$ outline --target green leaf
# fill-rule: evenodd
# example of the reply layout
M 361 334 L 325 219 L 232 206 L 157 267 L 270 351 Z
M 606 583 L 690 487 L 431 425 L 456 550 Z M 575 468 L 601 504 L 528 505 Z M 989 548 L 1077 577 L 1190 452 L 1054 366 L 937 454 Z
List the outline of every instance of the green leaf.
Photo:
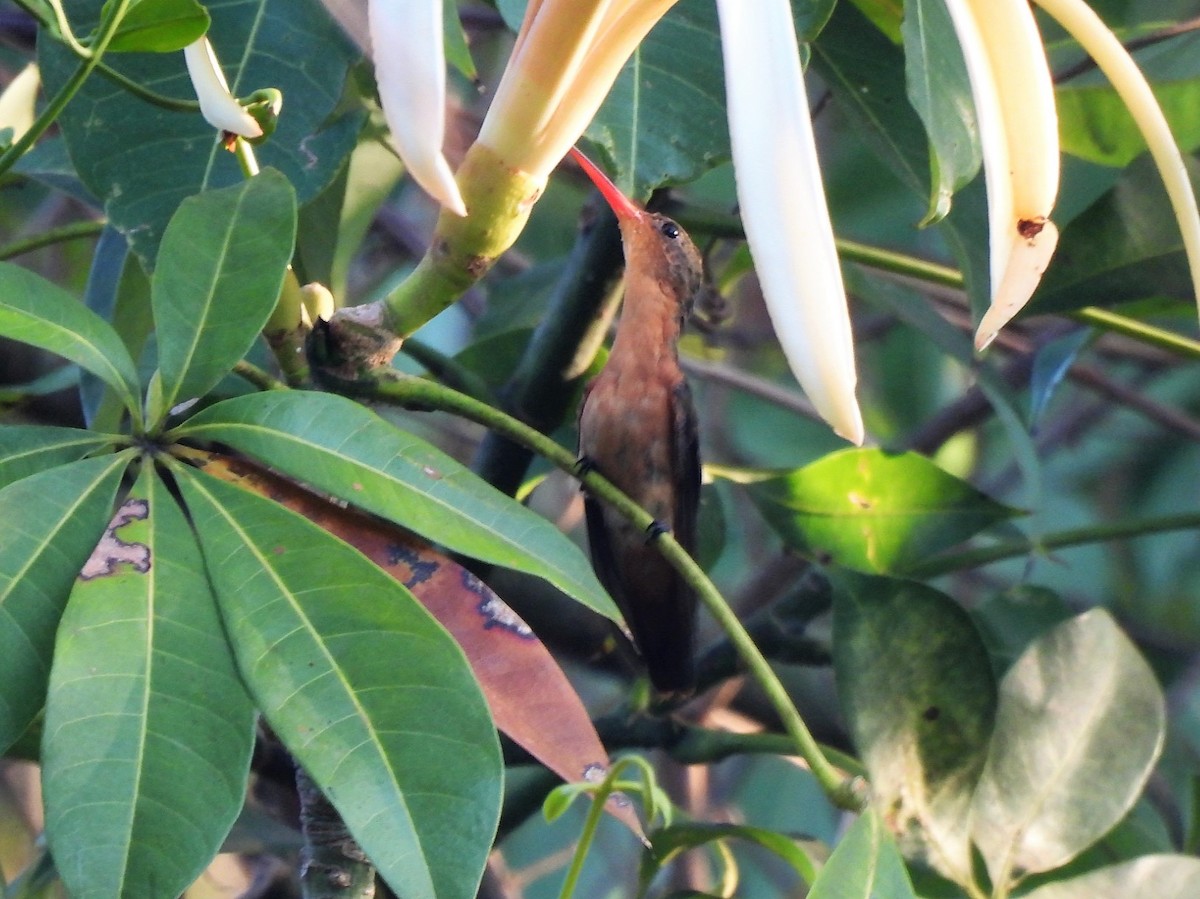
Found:
M 137 0 L 129 8 L 107 48 L 108 52 L 140 52 L 163 53 L 178 51 L 197 40 L 207 31 L 210 21 L 209 13 L 195 0 Z M 101 16 L 107 16 L 115 0 L 106 0 Z
M 844 576 L 834 604 L 834 662 L 839 694 L 856 746 L 869 774 L 874 802 L 909 851 L 920 851 L 933 867 L 960 883 L 971 882 L 971 858 L 968 820 L 973 792 L 984 767 L 996 709 L 996 687 L 986 647 L 967 613 L 949 597 L 922 584 L 875 577 Z
M 889 38 L 893 43 L 898 44 L 902 42 L 903 17 L 904 5 L 903 0 L 851 0 L 856 7 L 871 21 L 873 25 Z
M 870 573 L 902 573 L 931 554 L 960 543 L 981 530 L 1016 514 L 1016 510 L 997 503 L 916 453 L 890 454 L 878 449 L 852 449 L 831 454 L 801 469 L 748 484 L 749 494 L 764 516 L 790 547 L 804 552 L 819 555 L 851 568 Z
M 1106 611 L 1096 609 L 1060 625 L 1036 640 L 1003 678 L 991 751 L 974 800 L 972 837 L 985 859 L 994 884 L 1008 883 L 1015 873 L 1045 871 L 1064 864 L 1097 840 L 1124 816 L 1139 795 L 1161 750 L 1165 729 L 1165 708 L 1162 693 L 1151 669 Z
M 254 737 L 255 711 L 237 673 L 195 539 L 179 507 L 152 467 L 147 466 L 114 518 L 70 596 L 58 633 L 47 701 L 42 761 L 47 834 L 59 873 L 74 898 L 178 896 L 197 878 L 220 848 L 242 806 Z
M 77 574 L 87 561 L 111 514 L 113 500 L 130 455 L 126 454 L 80 461 L 32 475 L 0 490 L 0 521 L 7 523 L 0 530 L 0 755 L 21 736 L 43 706 L 57 626 Z
M 1064 312 L 1094 305 L 1104 306 L 1155 297 L 1166 297 L 1194 303 L 1192 283 L 1179 228 L 1160 177 L 1150 157 L 1135 160 L 1122 175 L 1116 186 L 1071 222 L 1062 233 L 1055 257 L 1025 314 Z M 1191 159 L 1185 161 L 1194 185 L 1200 183 L 1200 169 Z
M 73 362 L 96 375 L 116 391 L 127 409 L 137 415 L 139 390 L 136 368 L 122 341 L 110 325 L 68 293 L 44 278 L 13 264 L 0 262 L 0 335 L 47 350 Z
M 907 96 L 923 122 L 930 141 L 931 177 L 929 208 L 922 225 L 940 221 L 949 211 L 952 194 L 975 176 L 981 165 L 981 151 L 974 113 L 972 95 L 965 64 L 953 25 L 943 0 L 911 0 L 906 4 L 902 29 L 905 53 Z
M 888 31 L 899 23 L 900 3 L 895 0 L 881 0 L 869 3 L 862 0 L 856 5 L 871 8 L 871 16 L 881 23 L 878 28 L 852 3 L 839 3 L 813 46 L 812 66 L 831 92 L 840 109 L 862 134 L 864 141 L 923 204 L 932 195 L 928 180 L 930 168 L 929 144 L 925 129 L 904 92 L 906 62 L 902 49 L 880 30 Z M 940 231 L 952 249 L 963 272 L 969 294 L 977 308 L 983 308 L 988 301 L 989 269 L 986 201 L 981 178 L 956 195 L 952 212 L 941 224 Z
M 662 17 L 625 65 L 605 101 L 585 132 L 587 139 L 602 148 L 615 173 L 614 181 L 631 196 L 644 197 L 658 187 L 689 182 L 730 157 L 720 34 L 715 5 L 708 0 L 681 0 Z M 825 23 L 833 9 L 833 0 L 792 0 L 799 40 L 810 40 Z
M 716 6 L 707 0 L 681 0 L 659 21 L 622 70 L 608 96 L 585 133 L 588 140 L 601 147 L 615 167 L 615 182 L 631 196 L 643 197 L 662 185 L 688 182 L 730 156 Z
M 305 519 L 268 500 L 205 475 L 181 471 L 179 481 L 201 543 L 208 571 L 242 674 L 268 722 L 338 810 L 354 836 L 393 889 L 411 899 L 473 899 L 498 821 L 503 770 L 498 742 L 482 696 L 460 649 L 405 588 L 355 551 Z
M 279 391 L 232 398 L 202 411 L 174 432 L 177 437 L 217 441 L 266 462 L 273 468 L 466 555 L 542 577 L 600 614 L 619 621 L 619 613 L 599 584 L 582 552 L 549 522 L 488 485 L 450 457 L 416 437 L 395 428 L 359 404 L 331 394 Z
M 278 168 L 293 185 L 302 204 L 315 196 L 332 180 L 354 145 L 362 122 L 362 110 L 343 111 L 338 108 L 347 73 L 359 56 L 317 0 L 230 0 L 212 5 L 212 25 L 208 32 L 234 95 L 245 96 L 260 88 L 275 87 L 285 95 L 283 112 L 272 138 L 255 150 L 260 166 Z M 90 77 L 58 119 L 80 178 L 103 203 L 108 220 L 129 239 L 131 247 L 147 270 L 154 269 L 159 239 L 182 199 L 207 189 L 239 183 L 244 179 L 236 158 L 222 147 L 218 133 L 198 114 L 164 109 L 137 98 L 105 77 Z M 105 60 L 124 75 L 167 96 L 191 100 L 195 95 L 181 57 L 169 54 L 124 54 Z M 79 60 L 56 41 L 41 41 L 38 49 L 46 92 L 53 95 L 75 71 Z M 95 26 L 101 0 L 72 0 L 71 19 L 81 29 Z
M 860 816 L 836 847 L 808 895 L 808 899 L 917 899 L 899 852 L 876 812 L 869 811 Z
M 213 388 L 250 348 L 275 307 L 294 245 L 297 216 L 294 193 L 285 177 L 272 169 L 239 184 L 187 198 L 180 206 L 164 233 L 152 288 L 164 406 L 170 409 L 178 400 L 201 396 Z
M 1147 149 L 1145 141 L 1132 119 L 1124 102 L 1112 87 L 1099 85 L 1057 87 L 1055 91 L 1062 151 L 1095 163 L 1120 168 L 1126 166 Z M 1172 133 L 1183 152 L 1190 152 L 1200 145 L 1200 79 L 1173 81 L 1155 79 L 1154 94 L 1169 122 Z
M 106 226 L 95 247 L 84 299 L 87 306 L 107 321 L 121 337 L 132 358 L 139 360 L 139 375 L 144 382 L 153 374 L 145 370 L 153 364 L 153 355 L 145 352 L 154 329 L 154 322 L 151 301 L 151 282 L 136 258 L 130 251 L 126 240 L 114 227 Z M 96 379 L 88 374 L 79 385 L 85 418 L 91 428 L 105 430 L 119 429 L 122 414 L 119 398 Z
M 1098 899 L 1102 897 L 1152 897 L 1156 899 L 1193 899 L 1200 879 L 1200 861 L 1192 856 L 1161 854 L 1144 856 L 1135 860 L 1098 869 L 1081 876 L 1044 885 L 1026 894 L 1024 899 Z
M 473 81 L 478 81 L 478 73 L 471 55 L 466 35 L 459 14 L 456 0 L 443 0 L 443 21 L 444 49 L 446 60 L 466 78 Z
M 0 426 L 0 488 L 26 477 L 77 460 L 95 450 L 119 440 L 119 437 L 64 427 L 24 425 Z
M 669 861 L 680 853 L 715 842 L 737 839 L 758 844 L 783 860 L 809 885 L 816 880 L 816 868 L 805 852 L 792 838 L 772 830 L 746 825 L 688 822 L 663 828 L 653 833 L 651 845 L 643 851 L 638 880 L 644 892 L 650 882 Z
M 993 659 L 993 670 L 1002 675 L 1015 662 L 1034 639 L 1074 616 L 1075 612 L 1061 596 L 1049 589 L 1028 584 L 1022 584 L 990 597 L 972 607 L 972 616 Z

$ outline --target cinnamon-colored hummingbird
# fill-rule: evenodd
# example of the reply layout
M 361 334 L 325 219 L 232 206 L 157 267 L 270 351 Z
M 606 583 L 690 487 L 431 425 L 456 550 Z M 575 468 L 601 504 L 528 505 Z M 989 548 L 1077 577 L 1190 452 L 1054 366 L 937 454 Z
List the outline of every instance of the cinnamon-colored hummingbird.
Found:
M 598 471 L 655 517 L 649 534 L 590 497 L 585 500 L 589 544 L 594 570 L 625 616 L 655 689 L 665 694 L 687 694 L 694 688 L 695 594 L 651 543 L 660 532 L 667 529 L 690 554 L 694 550 L 700 478 L 696 417 L 688 385 L 679 364 L 677 344 L 685 320 L 704 281 L 700 253 L 680 226 L 663 215 L 644 211 L 631 201 L 584 155 L 572 148 L 572 154 L 613 209 L 621 231 L 625 261 L 625 293 L 615 338 L 604 369 L 586 388 L 579 417 L 580 464 Z

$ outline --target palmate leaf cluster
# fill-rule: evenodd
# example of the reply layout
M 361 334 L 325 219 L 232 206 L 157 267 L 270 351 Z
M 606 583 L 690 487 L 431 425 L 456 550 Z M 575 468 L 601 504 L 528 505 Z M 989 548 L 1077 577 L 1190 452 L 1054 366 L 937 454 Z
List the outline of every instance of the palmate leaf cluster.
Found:
M 641 846 L 629 807 L 612 799 L 585 823 L 575 894 L 669 895 L 684 852 L 703 855 L 709 896 L 1191 896 L 1199 866 L 1190 761 L 1200 738 L 1189 712 L 1195 651 L 1195 343 L 1119 342 L 1061 317 L 1115 308 L 1127 323 L 1196 331 L 1181 243 L 1152 169 L 1112 108 L 1112 92 L 1083 71 L 1059 85 L 1066 167 L 1060 254 L 1011 341 L 981 360 L 967 336 L 986 289 L 985 215 L 965 73 L 939 0 L 792 0 L 810 71 L 822 98 L 818 122 L 835 228 L 856 243 L 845 252 L 860 339 L 863 402 L 875 449 L 847 450 L 797 412 L 793 385 L 772 342 L 756 330 L 756 303 L 733 204 L 715 12 L 706 0 L 680 0 L 622 76 L 586 137 L 621 183 L 669 207 L 704 249 L 734 318 L 713 336 L 684 338 L 708 461 L 700 556 L 842 768 L 870 783 L 853 817 L 786 759 L 795 748 L 777 734 L 738 736 L 692 709 L 648 709 L 602 658 L 617 617 L 540 462 L 503 479 L 522 485 L 523 504 L 488 485 L 427 414 L 376 409 L 309 384 L 289 390 L 254 375 L 274 362 L 260 337 L 288 280 L 321 281 L 347 304 L 379 296 L 412 261 L 396 251 L 396 215 L 420 222 L 428 211 L 381 144 L 368 68 L 318 0 L 141 0 L 58 121 L 13 170 L 25 203 L 0 216 L 5 232 L 65 194 L 105 220 L 86 253 L 50 252 L 0 264 L 0 333 L 15 358 L 66 362 L 47 382 L 29 363 L 0 391 L 0 750 L 41 764 L 47 856 L 70 896 L 173 896 L 189 889 L 237 826 L 254 830 L 253 747 L 278 740 L 332 804 L 381 880 L 402 897 L 475 895 L 489 851 L 529 871 L 578 836 L 562 793 L 552 823 L 529 813 L 554 782 L 530 773 L 528 753 L 559 775 L 596 784 L 610 753 L 643 747 L 692 763 L 711 762 L 712 794 L 645 822 L 651 844 Z M 581 191 L 568 177 L 554 178 L 509 266 L 501 266 L 464 306 L 477 312 L 433 323 L 399 365 L 534 421 L 571 447 L 575 397 L 597 362 L 583 358 L 572 381 L 538 369 L 532 350 L 590 281 L 616 274 L 586 226 L 575 238 Z M 285 111 L 257 152 L 263 171 L 249 179 L 197 113 L 154 105 L 121 78 L 166 97 L 188 99 L 190 87 L 177 50 L 207 29 L 235 95 L 278 87 Z M 1144 62 L 1189 150 L 1200 138 L 1192 117 L 1200 73 L 1188 34 L 1156 43 Z M 479 77 L 488 80 L 521 4 L 471 9 L 463 18 Z M 1191 11 L 1188 4 L 1096 4 L 1126 38 L 1153 35 Z M 36 59 L 47 97 L 66 85 L 80 62 L 42 17 Z M 472 566 L 557 650 L 585 703 L 519 618 L 476 627 L 481 609 L 503 607 Z M 711 686 L 741 674 L 722 635 L 707 624 L 700 668 Z M 49 866 L 12 867 L 0 853 L 0 894 L 35 895 Z M 76 35 L 87 35 L 111 8 L 98 0 L 68 4 Z M 776 725 L 750 688 L 728 710 L 770 732 Z M 662 792 L 644 778 L 619 784 L 642 807 L 662 811 Z M 81 412 L 47 412 L 38 397 L 66 383 Z M 1051 61 L 1064 71 L 1080 60 L 1067 40 L 1050 34 Z M 556 895 L 563 877 L 531 878 L 526 896 Z M 915 263 L 896 278 L 881 248 Z M 537 409 L 505 404 L 521 388 Z

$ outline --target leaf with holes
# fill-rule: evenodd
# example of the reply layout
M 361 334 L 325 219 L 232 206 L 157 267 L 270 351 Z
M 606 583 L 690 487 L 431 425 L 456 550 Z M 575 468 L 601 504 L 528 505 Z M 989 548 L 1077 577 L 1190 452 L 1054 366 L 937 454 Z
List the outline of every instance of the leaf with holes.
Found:
M 219 849 L 242 807 L 254 738 L 255 711 L 239 678 L 193 534 L 179 507 L 153 468 L 147 467 L 113 518 L 73 590 L 58 632 L 46 711 L 42 763 L 47 835 L 57 869 L 74 898 L 178 896 L 197 878 Z

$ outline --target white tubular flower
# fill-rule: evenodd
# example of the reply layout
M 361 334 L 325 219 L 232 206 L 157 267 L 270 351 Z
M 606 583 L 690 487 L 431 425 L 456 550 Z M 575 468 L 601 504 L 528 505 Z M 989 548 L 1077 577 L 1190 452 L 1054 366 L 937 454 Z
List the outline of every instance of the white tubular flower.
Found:
M 452 172 L 442 152 L 445 127 L 446 75 L 443 42 L 443 0 L 368 0 L 368 17 L 376 76 L 383 109 L 396 150 L 418 184 L 445 208 L 460 216 L 466 216 L 467 210 Z
M 1038 4 L 1078 41 L 1108 78 L 1127 107 L 1144 138 L 1163 179 L 1175 215 L 1179 223 L 1193 282 L 1194 293 L 1200 303 L 1200 212 L 1182 156 L 1165 117 L 1145 78 L 1128 52 L 1095 12 L 1081 0 L 1035 0 Z
M 857 401 L 854 349 L 843 282 L 821 178 L 790 6 L 787 0 L 764 0 L 748 15 L 743 0 L 718 0 L 730 129 L 738 195 L 745 231 L 771 319 L 791 368 L 814 406 L 839 435 L 860 446 L 865 431 Z
M 547 177 L 590 123 L 627 60 L 649 31 L 676 0 L 530 0 L 511 56 L 479 134 L 478 142 L 494 151 L 506 163 L 538 180 Z
M 210 125 L 222 132 L 227 132 L 248 138 L 256 138 L 263 135 L 262 127 L 230 93 L 227 83 L 211 44 L 205 36 L 184 48 L 187 69 L 199 102 L 202 115 Z
M 1057 196 L 1060 166 L 1057 117 L 1052 80 L 1041 38 L 1027 0 L 946 0 L 964 54 L 978 118 L 989 208 L 991 303 L 978 328 L 975 342 L 978 349 L 986 347 L 1001 329 L 1029 301 L 1057 245 L 1058 231 L 1049 218 Z

